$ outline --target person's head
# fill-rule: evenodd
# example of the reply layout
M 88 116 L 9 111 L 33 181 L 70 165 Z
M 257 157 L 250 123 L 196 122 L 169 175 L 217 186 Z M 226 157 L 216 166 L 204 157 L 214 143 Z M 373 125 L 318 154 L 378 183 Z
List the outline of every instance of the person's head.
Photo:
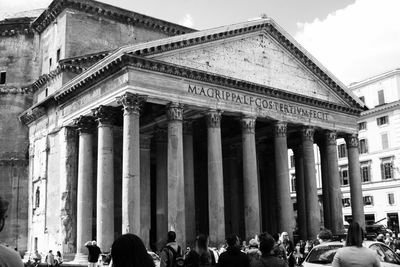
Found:
M 282 242 L 286 242 L 289 241 L 289 234 L 286 232 L 282 232 L 281 234 L 281 238 L 280 236 Z
M 377 237 L 378 242 L 379 241 L 382 241 L 382 243 L 384 239 L 384 235 L 383 234 L 379 234 Z
M 9 203 L 1 197 L 0 198 L 0 233 L 3 229 L 5 224 L 6 214 L 8 207 Z
M 259 250 L 261 251 L 262 255 L 269 255 L 275 244 L 275 240 L 270 234 L 266 233 L 263 233 L 259 235 Z
M 176 238 L 176 233 L 173 231 L 169 231 L 167 234 L 167 242 L 175 242 Z
M 226 238 L 226 242 L 229 247 L 234 247 L 239 246 L 240 242 L 238 236 L 235 234 L 233 234 L 231 235 Z
M 148 266 L 154 267 L 154 263 L 152 259 L 148 254 L 146 249 L 141 239 L 137 236 L 129 233 L 130 234 L 125 234 L 119 237 L 114 241 L 112 245 L 111 254 L 113 262 L 113 267 L 150 267 Z
M 386 235 L 386 238 L 390 238 L 390 233 L 386 233 L 385 237 Z
M 93 240 L 91 243 L 92 246 L 96 246 L 97 244 L 96 240 Z
M 320 243 L 330 241 L 332 238 L 332 233 L 331 231 L 327 229 L 322 229 L 324 230 L 321 230 L 317 237 L 319 239 Z
M 49 250 L 49 254 L 53 253 L 52 252 L 52 250 Z
M 349 226 L 347 235 L 346 240 L 346 246 L 351 246 L 362 247 L 362 245 L 364 238 L 364 232 L 363 230 L 357 222 L 352 222 Z
M 61 257 L 61 252 L 59 251 L 57 251 L 57 256 Z
M 277 233 L 273 233 L 275 234 L 272 234 L 273 239 L 274 237 L 275 242 L 278 242 L 279 240 L 279 234 Z
M 258 243 L 257 239 L 253 238 L 255 239 L 251 239 L 249 242 L 249 248 L 257 248 L 259 247 L 259 243 Z

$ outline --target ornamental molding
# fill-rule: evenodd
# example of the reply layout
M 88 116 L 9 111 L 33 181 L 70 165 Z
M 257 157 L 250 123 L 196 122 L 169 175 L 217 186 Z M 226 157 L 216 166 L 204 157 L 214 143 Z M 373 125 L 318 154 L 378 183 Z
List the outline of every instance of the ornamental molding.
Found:
M 34 32 L 30 25 L 32 18 L 16 18 L 14 19 L 5 19 L 0 22 L 0 36 L 9 37 L 17 35 L 26 35 L 33 38 Z
M 304 128 L 303 126 L 301 133 L 302 131 L 302 140 L 305 141 L 312 141 L 313 143 L 314 139 L 314 135 L 315 131 L 314 127 L 309 126 L 305 126 Z
M 92 113 L 96 120 L 99 124 L 99 126 L 106 124 L 113 124 L 116 115 L 114 107 L 110 106 L 108 106 L 100 105 L 99 107 L 92 109 Z
M 254 117 L 242 117 L 240 121 L 241 123 L 242 132 L 244 133 L 253 134 L 255 133 L 256 118 Z
M 347 148 L 358 148 L 359 144 L 358 134 L 348 134 L 347 136 L 346 134 L 345 141 L 346 139 L 346 144 Z
M 337 136 L 337 132 L 335 131 L 326 131 L 324 134 L 325 137 L 324 140 L 327 146 L 328 145 L 335 145 L 336 147 L 337 142 L 336 144 Z
M 140 115 L 140 111 L 141 111 L 143 106 L 147 100 L 147 96 L 145 95 L 134 94 L 127 92 L 120 96 L 116 97 L 117 102 L 118 104 L 123 106 L 124 114 L 124 116 L 133 114 Z
M 20 120 L 23 124 L 28 125 L 46 114 L 46 109 L 43 107 L 39 107 L 41 106 L 27 110 L 24 115 L 19 117 Z
M 96 126 L 96 122 L 93 116 L 81 116 L 73 120 L 74 125 L 77 126 L 77 130 L 81 133 L 88 133 L 88 134 L 92 133 Z
M 210 110 L 209 112 L 208 110 L 206 117 L 207 123 L 207 127 L 210 128 L 220 128 L 221 119 L 222 115 L 222 111 L 220 110 Z
M 176 24 L 165 21 L 127 10 L 97 2 L 77 0 L 54 0 L 49 6 L 32 24 L 32 28 L 34 29 L 39 33 L 43 32 L 57 17 L 62 11 L 68 8 L 103 17 L 129 25 L 137 25 L 170 35 L 179 35 L 195 31 L 195 30 Z
M 277 122 L 273 124 L 274 136 L 275 138 L 280 137 L 286 137 L 287 135 L 287 123 L 283 122 Z
M 169 103 L 166 107 L 166 111 L 167 117 L 169 121 L 182 121 L 183 119 L 183 105 L 179 103 Z

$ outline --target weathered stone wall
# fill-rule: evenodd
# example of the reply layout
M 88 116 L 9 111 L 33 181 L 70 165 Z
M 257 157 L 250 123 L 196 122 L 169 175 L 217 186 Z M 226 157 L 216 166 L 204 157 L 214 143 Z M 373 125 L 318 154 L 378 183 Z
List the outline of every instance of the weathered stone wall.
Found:
M 0 85 L 0 195 L 10 202 L 5 228 L 0 234 L 0 240 L 8 244 L 13 247 L 17 247 L 22 252 L 26 251 L 27 245 L 28 219 L 28 130 L 18 119 L 18 115 L 29 107 L 32 102 L 32 96 L 28 94 L 22 93 L 21 88 L 27 85 L 33 81 L 38 72 L 38 66 L 37 53 L 34 52 L 37 45 L 37 39 L 35 36 L 26 34 L 16 34 L 11 36 L 0 36 L 0 71 L 6 71 L 6 85 Z

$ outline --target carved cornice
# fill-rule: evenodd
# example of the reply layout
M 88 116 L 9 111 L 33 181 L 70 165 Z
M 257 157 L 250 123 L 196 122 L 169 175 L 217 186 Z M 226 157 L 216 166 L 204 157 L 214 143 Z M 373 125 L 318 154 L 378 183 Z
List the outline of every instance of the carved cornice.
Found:
M 220 110 L 212 110 L 208 111 L 206 116 L 207 122 L 207 127 L 212 128 L 220 128 L 220 126 L 222 111 Z
M 75 124 L 78 128 L 76 129 L 81 133 L 92 133 L 96 125 L 95 119 L 91 116 L 81 116 L 78 118 L 74 119 L 74 126 Z
M 62 11 L 68 8 L 103 17 L 126 24 L 133 25 L 138 25 L 171 35 L 177 35 L 195 31 L 195 30 L 179 25 L 144 15 L 105 4 L 93 1 L 77 0 L 55 0 L 50 5 L 32 24 L 32 26 L 37 32 L 41 33 L 49 24 L 53 22 Z
M 46 114 L 46 109 L 43 107 L 36 107 L 27 111 L 26 111 L 24 115 L 19 117 L 20 121 L 24 124 L 27 125 L 31 123 L 41 117 Z
M 345 141 L 346 139 L 346 144 L 347 148 L 358 148 L 359 144 L 358 134 L 348 134 L 347 136 L 346 134 Z
M 314 135 L 315 131 L 314 127 L 306 126 L 304 128 L 303 126 L 301 133 L 302 131 L 302 140 L 305 141 L 312 141 L 313 143 L 314 139 Z
M 33 19 L 34 18 L 14 18 L 12 19 L 6 19 L 2 21 L 0 21 L 0 36 L 9 36 L 7 37 L 18 35 L 24 35 L 33 36 L 34 32 L 30 25 L 30 24 Z
M 143 106 L 147 100 L 147 96 L 144 95 L 134 94 L 127 92 L 120 96 L 116 97 L 117 102 L 119 105 L 123 105 L 124 115 L 128 115 L 135 114 L 139 115 L 141 110 Z
M 114 107 L 110 106 L 108 106 L 100 105 L 99 107 L 92 109 L 92 111 L 93 115 L 98 122 L 99 124 L 99 126 L 103 124 L 112 124 L 114 123 L 115 115 L 116 115 Z
M 169 121 L 182 121 L 183 119 L 183 105 L 179 103 L 169 103 L 166 108 L 166 113 Z
M 255 117 L 242 117 L 240 123 L 241 121 L 241 126 L 243 134 L 244 133 L 248 133 L 253 134 L 255 133 L 255 129 L 256 119 Z
M 274 137 L 286 137 L 287 135 L 287 123 L 283 122 L 277 122 L 273 124 L 274 130 Z
M 326 131 L 324 134 L 325 138 L 324 139 L 325 144 L 328 145 L 335 145 L 336 147 L 337 132 L 335 131 Z

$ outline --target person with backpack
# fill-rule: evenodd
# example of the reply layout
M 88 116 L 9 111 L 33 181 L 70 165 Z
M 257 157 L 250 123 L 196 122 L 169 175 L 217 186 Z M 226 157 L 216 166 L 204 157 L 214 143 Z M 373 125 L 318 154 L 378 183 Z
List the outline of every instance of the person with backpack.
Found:
M 162 249 L 160 256 L 161 260 L 160 261 L 160 267 L 177 267 L 184 266 L 184 262 L 181 247 L 177 244 L 176 239 L 176 233 L 173 231 L 169 231 L 167 234 L 167 242 L 166 246 Z

